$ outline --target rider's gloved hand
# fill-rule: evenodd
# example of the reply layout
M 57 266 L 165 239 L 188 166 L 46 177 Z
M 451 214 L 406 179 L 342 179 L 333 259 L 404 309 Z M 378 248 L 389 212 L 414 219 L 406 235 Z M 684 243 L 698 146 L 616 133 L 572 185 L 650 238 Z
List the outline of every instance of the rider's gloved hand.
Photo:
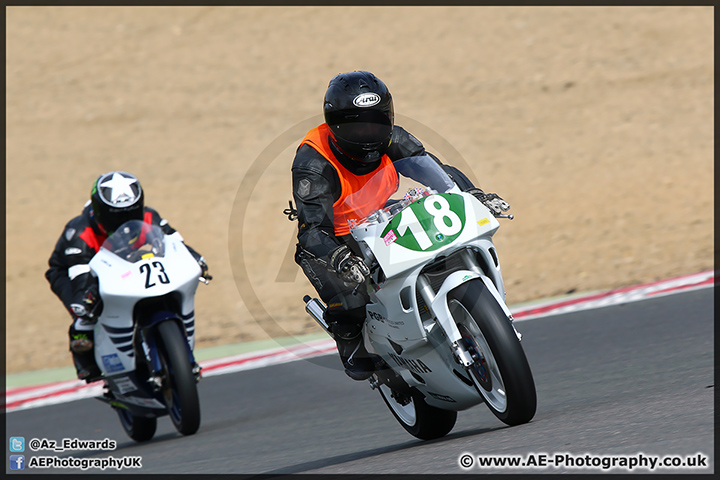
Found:
M 198 259 L 198 264 L 200 265 L 201 269 L 201 277 L 208 281 L 212 280 L 213 277 L 208 273 L 209 268 L 203 256 Z
M 368 267 L 362 259 L 354 255 L 346 245 L 342 245 L 331 252 L 329 256 L 329 265 L 340 277 L 346 283 L 352 285 L 358 285 L 364 282 L 370 276 L 370 271 Z
M 89 287 L 78 296 L 77 300 L 70 304 L 70 308 L 77 318 L 75 325 L 77 330 L 91 330 L 97 321 L 97 317 L 102 313 L 102 303 L 97 285 L 93 285 Z
M 494 213 L 499 214 L 510 209 L 510 204 L 494 193 L 484 193 L 480 188 L 470 188 L 464 192 L 472 194 Z

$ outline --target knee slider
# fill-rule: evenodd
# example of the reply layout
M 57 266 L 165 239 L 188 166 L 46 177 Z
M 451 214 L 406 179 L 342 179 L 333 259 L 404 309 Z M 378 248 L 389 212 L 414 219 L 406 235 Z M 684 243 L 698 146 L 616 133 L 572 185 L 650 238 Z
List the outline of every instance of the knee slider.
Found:
M 343 340 L 351 340 L 356 338 L 361 334 L 362 325 L 352 324 L 348 324 L 332 323 L 329 325 L 332 333 L 337 337 Z
M 93 338 L 93 331 L 78 331 L 73 323 L 69 331 L 70 342 L 69 343 L 71 351 L 75 353 L 85 353 L 91 351 L 94 345 Z
M 85 353 L 91 351 L 93 348 L 93 343 L 92 339 L 87 338 L 83 338 L 80 334 L 77 338 L 72 338 L 70 341 L 70 350 L 75 353 Z

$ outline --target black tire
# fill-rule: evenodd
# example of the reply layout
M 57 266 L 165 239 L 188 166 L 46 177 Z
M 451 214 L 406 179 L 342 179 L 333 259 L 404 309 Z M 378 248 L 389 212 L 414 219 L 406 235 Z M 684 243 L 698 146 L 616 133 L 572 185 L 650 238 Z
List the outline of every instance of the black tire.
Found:
M 430 406 L 425 403 L 423 395 L 416 388 L 411 388 L 408 394 L 398 394 L 385 384 L 380 384 L 379 390 L 383 399 L 395 418 L 409 434 L 423 440 L 429 440 L 442 437 L 449 433 L 455 425 L 458 412 L 445 410 Z M 408 404 L 403 406 L 397 399 Z
M 193 374 L 186 346 L 187 341 L 178 324 L 173 321 L 165 321 L 157 325 L 157 330 L 160 342 L 159 354 L 163 368 L 163 384 L 162 389 L 169 415 L 177 431 L 185 436 L 193 434 L 198 430 L 200 423 L 200 411 L 196 380 Z
M 531 370 L 519 340 L 508 318 L 495 298 L 482 281 L 478 279 L 463 284 L 448 293 L 448 306 L 468 348 L 477 362 L 467 370 L 477 390 L 483 397 L 487 406 L 497 418 L 506 424 L 513 426 L 529 422 L 535 415 L 537 404 L 536 390 Z
M 144 442 L 152 439 L 156 431 L 157 421 L 155 417 L 141 417 L 135 416 L 125 409 L 120 407 L 116 408 L 121 424 L 123 428 L 130 438 L 138 442 Z

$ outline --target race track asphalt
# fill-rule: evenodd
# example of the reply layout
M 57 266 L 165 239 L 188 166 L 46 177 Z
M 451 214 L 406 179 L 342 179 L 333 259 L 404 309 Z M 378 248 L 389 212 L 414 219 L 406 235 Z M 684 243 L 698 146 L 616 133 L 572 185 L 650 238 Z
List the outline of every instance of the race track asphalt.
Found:
M 345 377 L 336 354 L 231 374 L 205 378 L 199 385 L 203 421 L 197 434 L 185 438 L 176 433 L 167 417 L 160 418 L 154 440 L 138 445 L 124 435 L 115 413 L 103 403 L 90 399 L 9 413 L 6 417 L 7 436 L 60 440 L 64 438 L 116 440 L 117 448 L 111 451 L 24 452 L 26 463 L 34 456 L 89 458 L 141 456 L 141 470 L 105 470 L 105 473 L 181 474 L 404 473 L 410 474 L 483 473 L 602 473 L 602 468 L 537 467 L 480 469 L 476 464 L 478 455 L 517 455 L 527 460 L 530 454 L 537 460 L 570 454 L 580 463 L 605 456 L 655 457 L 705 455 L 708 467 L 689 470 L 657 469 L 653 473 L 687 472 L 714 473 L 714 444 L 713 287 L 620 305 L 518 322 L 517 327 L 523 334 L 523 345 L 535 377 L 538 395 L 538 410 L 531 424 L 507 428 L 482 405 L 459 413 L 456 427 L 444 438 L 424 443 L 407 434 L 391 415 L 377 392 L 371 390 L 366 382 L 355 382 Z M 466 470 L 458 464 L 462 453 L 475 456 L 475 464 Z M 84 473 L 73 469 L 33 470 L 33 473 Z M 649 469 L 635 468 L 633 473 L 650 473 Z

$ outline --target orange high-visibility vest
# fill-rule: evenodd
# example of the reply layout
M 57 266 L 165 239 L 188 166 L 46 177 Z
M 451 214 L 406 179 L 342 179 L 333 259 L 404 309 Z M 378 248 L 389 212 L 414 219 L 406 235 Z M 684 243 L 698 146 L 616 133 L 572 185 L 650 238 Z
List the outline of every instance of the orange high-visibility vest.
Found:
M 330 127 L 325 123 L 308 132 L 300 146 L 307 144 L 311 146 L 334 166 L 341 183 L 341 195 L 333 205 L 334 217 L 334 229 L 336 237 L 351 233 L 347 220 L 358 220 L 364 218 L 374 211 L 383 207 L 392 194 L 396 192 L 399 185 L 398 175 L 388 155 L 383 155 L 379 168 L 365 175 L 355 175 L 344 167 L 334 155 L 329 144 Z

